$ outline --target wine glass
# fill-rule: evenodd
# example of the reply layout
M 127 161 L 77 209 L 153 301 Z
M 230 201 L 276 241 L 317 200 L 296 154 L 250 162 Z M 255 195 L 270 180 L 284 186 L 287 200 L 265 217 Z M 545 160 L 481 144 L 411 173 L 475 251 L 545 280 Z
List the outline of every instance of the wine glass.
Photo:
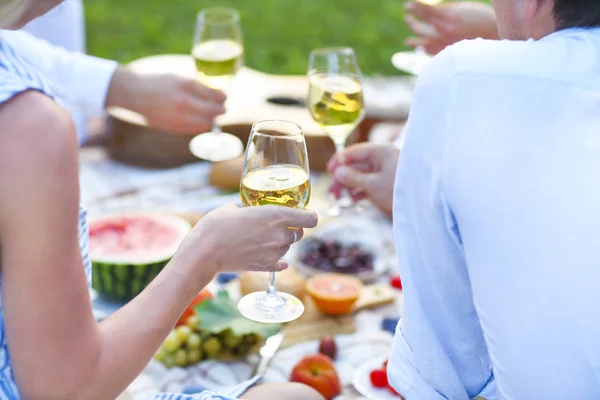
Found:
M 308 73 L 309 88 L 307 104 L 312 117 L 332 140 L 334 143 L 339 162 L 343 163 L 343 152 L 347 139 L 363 119 L 364 113 L 364 105 L 362 81 L 361 74 L 353 48 L 342 47 L 340 48 L 327 48 L 313 50 L 310 55 Z M 351 208 L 354 203 L 348 191 L 343 188 L 340 197 L 329 211 L 329 215 L 339 215 L 342 210 Z
M 253 125 L 248 142 L 240 187 L 241 200 L 244 206 L 276 205 L 303 209 L 308 205 L 310 194 L 309 168 L 305 138 L 301 128 L 293 122 L 278 120 L 267 120 Z M 304 306 L 300 300 L 290 294 L 277 292 L 275 286 L 275 273 L 270 271 L 269 275 L 267 291 L 251 293 L 243 297 L 238 304 L 239 311 L 248 319 L 264 323 L 282 323 L 294 320 L 301 316 L 304 311 Z
M 195 61 L 198 80 L 215 89 L 224 90 L 238 71 L 243 65 L 243 53 L 242 34 L 237 11 L 229 8 L 216 7 L 204 9 L 198 13 L 192 55 Z M 222 132 L 218 122 L 215 118 L 211 132 L 203 133 L 193 138 L 190 142 L 189 148 L 194 155 L 200 158 L 211 161 L 220 161 L 234 158 L 243 152 L 243 143 L 239 138 L 231 134 Z
M 404 51 L 393 54 L 392 61 L 393 65 L 398 69 L 418 76 L 433 58 L 428 54 L 423 46 L 418 46 L 412 51 Z M 436 5 L 441 3 L 445 0 L 418 0 L 419 2 L 430 5 Z

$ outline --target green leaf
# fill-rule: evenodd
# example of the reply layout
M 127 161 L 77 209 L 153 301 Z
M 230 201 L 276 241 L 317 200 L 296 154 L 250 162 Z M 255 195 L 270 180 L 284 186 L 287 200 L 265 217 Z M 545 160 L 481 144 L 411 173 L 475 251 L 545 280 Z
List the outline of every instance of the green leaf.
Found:
M 254 333 L 264 338 L 277 334 L 282 327 L 278 324 L 265 324 L 252 321 L 244 317 L 239 311 L 236 303 L 232 301 L 226 291 L 220 291 L 214 298 L 205 300 L 195 308 L 195 313 L 200 317 L 199 329 L 215 334 L 231 329 L 234 335 L 244 335 Z

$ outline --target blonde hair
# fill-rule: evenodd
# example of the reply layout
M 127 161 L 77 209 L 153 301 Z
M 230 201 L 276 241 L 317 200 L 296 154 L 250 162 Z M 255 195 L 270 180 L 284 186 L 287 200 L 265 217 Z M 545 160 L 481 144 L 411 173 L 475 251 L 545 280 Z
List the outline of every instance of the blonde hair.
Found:
M 30 0 L 0 0 L 0 29 L 5 29 L 10 28 L 20 21 L 23 16 L 30 6 Z

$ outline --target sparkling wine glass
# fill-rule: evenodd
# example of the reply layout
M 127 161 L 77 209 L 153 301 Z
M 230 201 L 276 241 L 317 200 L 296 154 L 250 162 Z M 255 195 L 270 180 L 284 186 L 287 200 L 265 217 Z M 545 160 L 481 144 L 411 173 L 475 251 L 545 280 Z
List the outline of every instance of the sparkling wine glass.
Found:
M 422 46 L 418 46 L 412 51 L 405 51 L 399 52 L 393 55 L 392 60 L 393 65 L 400 70 L 410 73 L 414 75 L 419 75 L 427 65 L 428 65 L 432 58 Z M 445 0 L 418 0 L 419 2 L 430 5 L 436 5 L 441 3 Z
M 307 104 L 312 117 L 332 140 L 334 142 L 339 161 L 343 164 L 343 152 L 347 139 L 363 119 L 364 113 L 364 105 L 362 81 L 361 74 L 353 48 L 341 47 L 343 48 L 327 48 L 313 50 L 310 55 L 308 74 L 309 88 Z M 346 189 L 342 189 L 341 195 L 329 212 L 333 216 L 339 215 L 344 209 L 348 209 L 354 206 L 352 198 Z
M 305 138 L 301 128 L 293 122 L 278 120 L 261 121 L 253 125 L 247 146 L 240 188 L 241 199 L 244 206 L 277 205 L 304 209 L 308 204 L 310 196 L 309 166 Z M 301 316 L 305 308 L 300 300 L 289 294 L 275 291 L 275 272 L 269 274 L 267 291 L 248 294 L 241 299 L 238 305 L 239 310 L 246 318 L 263 323 L 282 323 L 294 320 Z
M 224 90 L 238 71 L 243 65 L 243 54 L 242 33 L 239 21 L 239 14 L 235 9 L 215 7 L 204 9 L 198 13 L 192 55 L 195 61 L 197 78 L 206 85 L 215 89 Z M 211 132 L 203 133 L 193 138 L 190 142 L 190 151 L 197 157 L 211 161 L 222 161 L 236 157 L 243 152 L 243 143 L 237 136 L 223 132 L 216 118 Z

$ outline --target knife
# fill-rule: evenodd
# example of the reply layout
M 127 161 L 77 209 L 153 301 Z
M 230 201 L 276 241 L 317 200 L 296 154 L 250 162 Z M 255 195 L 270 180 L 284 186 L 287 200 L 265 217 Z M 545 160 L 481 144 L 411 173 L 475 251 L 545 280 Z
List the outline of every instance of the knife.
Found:
M 269 364 L 279 348 L 284 338 L 284 334 L 281 330 L 280 332 L 267 338 L 265 344 L 261 348 L 259 352 L 261 358 L 254 370 L 253 377 L 259 376 L 263 376 L 267 369 Z

